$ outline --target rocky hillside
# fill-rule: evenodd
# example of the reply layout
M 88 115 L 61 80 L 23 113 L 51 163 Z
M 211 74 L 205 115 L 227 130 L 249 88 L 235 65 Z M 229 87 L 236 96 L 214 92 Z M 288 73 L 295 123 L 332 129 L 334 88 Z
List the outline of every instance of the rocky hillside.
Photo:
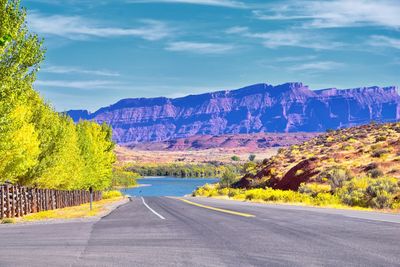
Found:
M 135 142 L 161 141 L 198 135 L 213 135 L 245 133 L 274 132 L 317 132 L 368 123 L 372 120 L 386 122 L 397 121 L 400 117 L 400 98 L 395 87 L 369 87 L 341 90 L 335 89 L 311 90 L 301 83 L 288 83 L 276 86 L 265 84 L 258 84 L 235 90 L 193 95 L 180 98 L 146 98 L 124 99 L 108 107 L 102 108 L 93 113 L 83 110 L 66 112 L 76 121 L 80 119 L 94 120 L 101 123 L 106 122 L 112 126 L 114 131 L 114 140 L 121 144 Z
M 400 179 L 400 123 L 389 123 L 387 124 L 371 124 L 328 132 L 312 139 L 302 144 L 279 150 L 277 155 L 263 161 L 253 174 L 249 173 L 236 183 L 234 187 L 251 188 L 268 186 L 275 189 L 292 190 L 298 190 L 302 183 L 325 184 L 331 186 L 341 187 L 344 182 L 354 177 L 365 177 L 374 178 L 386 176 Z

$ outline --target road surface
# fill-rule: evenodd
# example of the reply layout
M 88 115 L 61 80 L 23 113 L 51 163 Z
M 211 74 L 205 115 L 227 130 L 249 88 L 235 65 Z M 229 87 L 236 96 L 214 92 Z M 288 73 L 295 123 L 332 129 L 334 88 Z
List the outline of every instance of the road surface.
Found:
M 135 198 L 100 220 L 76 222 L 24 225 L 0 225 L 0 266 L 400 266 L 400 215 L 312 208 L 277 205 L 270 205 L 201 198 L 185 198 L 186 202 L 179 199 L 162 197 L 156 198 Z

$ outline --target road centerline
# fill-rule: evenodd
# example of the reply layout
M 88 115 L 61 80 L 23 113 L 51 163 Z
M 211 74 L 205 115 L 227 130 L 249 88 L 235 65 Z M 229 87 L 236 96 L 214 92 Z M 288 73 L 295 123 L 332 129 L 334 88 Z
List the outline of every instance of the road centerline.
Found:
M 165 220 L 165 217 L 164 217 L 151 208 L 145 201 L 143 197 L 141 197 L 143 203 L 145 207 L 149 210 L 154 214 L 160 218 L 160 219 Z
M 180 198 L 177 198 L 180 200 L 188 204 L 203 208 L 212 210 L 220 212 L 229 214 L 234 215 L 245 217 L 256 217 L 256 216 L 251 214 L 234 211 L 225 209 L 218 208 L 201 204 L 184 199 Z

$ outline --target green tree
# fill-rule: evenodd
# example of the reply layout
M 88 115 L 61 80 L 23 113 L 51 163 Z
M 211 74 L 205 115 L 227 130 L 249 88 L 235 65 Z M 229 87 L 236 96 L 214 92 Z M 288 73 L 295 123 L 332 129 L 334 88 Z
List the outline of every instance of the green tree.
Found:
M 28 171 L 37 163 L 39 152 L 39 147 L 38 134 L 35 130 L 33 122 L 33 114 L 31 108 L 31 98 L 38 94 L 32 89 L 32 84 L 35 79 L 35 75 L 44 56 L 44 51 L 42 48 L 42 43 L 36 35 L 29 33 L 25 22 L 26 14 L 25 10 L 20 8 L 20 1 L 14 0 L 0 0 L 0 35 L 2 38 L 0 49 L 0 183 L 9 180 L 12 182 L 18 182 L 28 175 Z
M 236 183 L 236 174 L 230 170 L 228 168 L 223 174 L 221 180 L 220 179 L 220 184 L 225 187 L 230 187 L 235 181 Z
M 237 156 L 235 155 L 231 157 L 231 160 L 234 161 L 240 161 L 240 158 Z
M 111 129 L 106 124 L 100 125 L 93 122 L 86 121 L 82 121 L 77 124 L 78 137 L 80 149 L 80 153 L 84 163 L 83 170 L 83 178 L 80 182 L 80 187 L 87 189 L 91 187 L 97 190 L 108 188 L 111 186 L 112 172 L 112 165 L 115 161 L 115 155 L 113 151 L 114 145 L 111 139 Z

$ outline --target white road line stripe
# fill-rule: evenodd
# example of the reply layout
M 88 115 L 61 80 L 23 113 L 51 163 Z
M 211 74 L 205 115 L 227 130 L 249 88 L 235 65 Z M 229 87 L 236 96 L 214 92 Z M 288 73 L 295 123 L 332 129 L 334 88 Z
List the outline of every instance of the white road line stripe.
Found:
M 150 207 L 148 206 L 143 197 L 141 197 L 143 203 L 146 207 L 147 208 L 154 214 L 160 218 L 160 219 L 165 220 L 165 218 L 161 215 L 155 211 Z

